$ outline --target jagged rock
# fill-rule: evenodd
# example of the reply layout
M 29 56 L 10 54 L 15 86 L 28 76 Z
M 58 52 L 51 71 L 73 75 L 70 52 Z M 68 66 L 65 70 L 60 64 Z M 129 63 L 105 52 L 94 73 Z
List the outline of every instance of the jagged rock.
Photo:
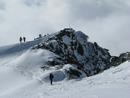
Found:
M 110 60 L 111 64 L 111 65 L 116 66 L 117 66 L 129 60 L 130 60 L 130 52 L 125 52 L 127 53 L 122 53 L 118 56 L 120 57 L 114 56 L 112 56 Z
M 61 63 L 57 63 L 57 60 L 50 62 L 49 63 L 54 66 L 58 64 L 75 64 L 79 67 L 77 68 L 81 70 L 88 76 L 90 76 L 98 73 L 102 71 L 111 67 L 110 60 L 111 56 L 108 50 L 108 49 L 103 48 L 99 46 L 96 42 L 93 43 L 88 41 L 88 36 L 84 34 L 84 33 L 80 31 L 76 31 L 71 28 L 66 28 L 56 33 L 49 36 L 44 36 L 47 38 L 42 38 L 47 40 L 43 40 L 43 42 L 33 48 L 34 49 L 38 49 L 40 48 L 49 50 L 54 53 L 58 55 L 58 56 L 62 58 Z

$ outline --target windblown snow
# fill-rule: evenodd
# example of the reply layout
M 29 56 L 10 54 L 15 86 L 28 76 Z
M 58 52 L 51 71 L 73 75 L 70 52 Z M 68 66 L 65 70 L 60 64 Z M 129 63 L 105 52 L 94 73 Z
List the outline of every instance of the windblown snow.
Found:
M 53 53 L 47 50 L 42 49 L 34 50 L 30 50 L 31 47 L 36 44 L 40 42 L 39 40 L 35 40 L 35 41 L 19 44 L 11 45 L 13 46 L 0 47 L 0 98 L 129 98 L 130 96 L 130 62 L 126 62 L 117 67 L 113 67 L 99 74 L 94 76 L 88 77 L 82 79 L 66 80 L 64 72 L 62 69 L 56 71 L 53 67 L 49 70 L 42 70 L 41 67 L 46 61 L 46 60 L 54 58 L 56 55 Z M 55 76 L 55 82 L 51 86 L 48 79 L 48 77 L 50 72 L 53 72 Z M 64 66 L 67 67 L 72 65 L 68 64 Z

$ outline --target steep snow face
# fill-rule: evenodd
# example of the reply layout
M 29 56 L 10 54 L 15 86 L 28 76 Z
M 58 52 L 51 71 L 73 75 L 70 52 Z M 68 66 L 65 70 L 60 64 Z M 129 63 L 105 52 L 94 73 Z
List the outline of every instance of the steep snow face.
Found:
M 4 55 L 0 56 L 0 95 L 3 94 L 10 92 L 18 88 L 22 87 L 27 84 L 34 79 L 39 80 L 37 81 L 44 79 L 44 81 L 48 81 L 49 79 L 48 80 L 49 73 L 53 72 L 55 75 L 55 81 L 60 81 L 64 79 L 65 79 L 65 75 L 63 70 L 56 71 L 56 68 L 53 68 L 53 67 L 47 70 L 42 71 L 44 70 L 41 67 L 45 66 L 46 68 L 48 60 L 49 61 L 52 61 L 54 59 L 58 57 L 58 56 L 51 52 L 47 50 L 41 49 L 36 50 L 28 49 L 29 50 L 25 49 L 27 50 L 23 52 L 24 51 L 20 52 L 16 51 L 16 53 L 11 53 L 11 55 Z M 17 50 L 15 44 L 14 46 L 14 50 Z M 10 47 L 6 47 L 7 50 L 10 50 Z M 44 77 L 40 79 L 39 79 L 42 75 Z M 29 43 L 24 43 L 27 44 Z
M 20 71 L 22 73 L 27 75 L 25 76 L 33 77 L 38 76 L 43 73 L 43 69 L 41 69 L 41 67 L 47 66 L 47 62 L 50 61 L 51 61 L 56 58 L 58 57 L 58 56 L 51 52 L 47 50 L 40 49 L 38 50 L 34 50 L 30 49 L 25 52 L 21 54 L 22 53 L 18 54 L 18 53 L 13 55 L 4 57 L 5 58 L 0 58 L 0 62 L 1 60 L 0 65 L 1 69 L 6 67 L 13 68 L 14 68 Z
M 104 70 L 109 68 L 111 66 L 110 64 L 110 60 L 109 60 L 111 56 L 110 55 L 107 49 L 105 49 L 99 46 L 96 42 L 94 43 L 88 42 L 88 36 L 84 34 L 84 33 L 80 31 L 76 31 L 71 28 L 66 28 L 54 34 L 49 37 L 48 36 L 48 40 L 44 41 L 38 45 L 33 48 L 36 49 L 34 48 L 38 49 L 41 48 L 49 50 L 55 53 L 60 56 L 63 60 L 65 64 L 76 64 L 78 68 L 86 73 L 87 76 L 90 76 L 98 73 Z
M 41 67 L 46 66 L 47 66 L 47 62 L 52 60 L 57 57 L 58 57 L 58 56 L 51 52 L 47 50 L 40 49 L 38 50 L 28 50 L 28 51 L 24 53 L 13 61 L 11 63 L 12 65 L 16 65 L 16 68 L 25 74 L 30 75 L 32 77 L 38 76 L 43 73 L 43 69 L 42 71 Z

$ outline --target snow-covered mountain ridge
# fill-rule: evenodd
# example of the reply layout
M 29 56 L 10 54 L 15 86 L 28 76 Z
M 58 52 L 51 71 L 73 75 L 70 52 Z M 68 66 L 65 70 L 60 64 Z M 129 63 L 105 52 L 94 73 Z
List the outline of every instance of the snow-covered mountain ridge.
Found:
M 27 56 L 23 58 L 22 64 L 25 62 L 24 65 L 19 64 L 20 63 L 13 63 L 15 62 L 14 60 L 12 64 L 20 66 L 19 68 L 23 68 L 21 66 L 27 67 L 28 71 L 31 70 L 32 65 L 37 67 L 33 67 L 34 69 L 37 68 L 41 69 L 42 70 L 47 70 L 51 68 L 56 68 L 56 70 L 63 70 L 63 72 L 69 79 L 83 77 L 87 76 L 91 76 L 99 73 L 113 66 L 116 66 L 126 61 L 127 61 L 126 56 L 124 58 L 125 52 L 123 56 L 122 55 L 118 57 L 114 56 L 111 56 L 108 49 L 103 48 L 100 46 L 95 42 L 93 43 L 88 41 L 89 38 L 87 34 L 86 36 L 82 31 L 75 31 L 74 29 L 70 28 L 66 28 L 64 29 L 59 31 L 55 33 L 48 35 L 41 36 L 33 41 L 31 41 L 24 43 L 18 44 L 11 46 L 4 47 L 0 48 L 0 56 L 6 56 L 13 54 L 13 55 L 18 53 L 20 55 L 20 59 L 25 53 L 26 55 Z M 39 55 L 34 56 L 30 55 L 35 51 L 37 52 L 42 51 Z M 43 53 L 43 52 L 47 51 L 47 54 Z M 25 60 L 29 59 L 29 62 Z M 72 66 L 67 66 L 70 64 Z M 34 60 L 32 59 L 37 58 Z M 28 57 L 31 56 L 33 57 Z
M 69 97 L 74 98 L 105 98 L 122 98 L 123 95 L 125 98 L 129 98 L 129 92 L 130 84 L 129 86 L 130 78 L 130 73 L 129 68 L 130 70 L 129 62 L 125 62 L 129 59 L 129 52 L 121 54 L 119 57 L 111 56 L 108 50 L 100 46 L 95 42 L 93 43 L 88 41 L 88 36 L 84 34 L 84 33 L 80 31 L 76 31 L 71 28 L 67 28 L 53 34 L 43 36 L 34 40 L 29 42 L 2 47 L 0 47 L 0 98 L 53 98 L 60 98 L 58 97 L 67 98 Z M 54 85 L 50 87 L 49 74 L 53 72 L 54 78 Z M 86 76 L 87 78 L 81 78 Z M 92 76 L 88 77 L 87 76 Z

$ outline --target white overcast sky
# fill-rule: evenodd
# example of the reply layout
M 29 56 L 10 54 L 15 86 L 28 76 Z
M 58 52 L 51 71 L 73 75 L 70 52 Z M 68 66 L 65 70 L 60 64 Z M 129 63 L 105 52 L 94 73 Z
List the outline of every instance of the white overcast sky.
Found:
M 69 27 L 70 26 L 76 30 L 80 30 L 87 34 L 92 42 L 96 41 L 98 44 L 105 48 L 108 48 L 112 54 L 116 55 L 122 52 L 130 51 L 130 0 L 0 0 L 0 46 L 17 43 L 19 38 L 19 36 L 26 36 L 28 40 L 31 40 L 38 36 L 39 33 L 43 33 L 43 34 L 56 32 L 65 27 Z

